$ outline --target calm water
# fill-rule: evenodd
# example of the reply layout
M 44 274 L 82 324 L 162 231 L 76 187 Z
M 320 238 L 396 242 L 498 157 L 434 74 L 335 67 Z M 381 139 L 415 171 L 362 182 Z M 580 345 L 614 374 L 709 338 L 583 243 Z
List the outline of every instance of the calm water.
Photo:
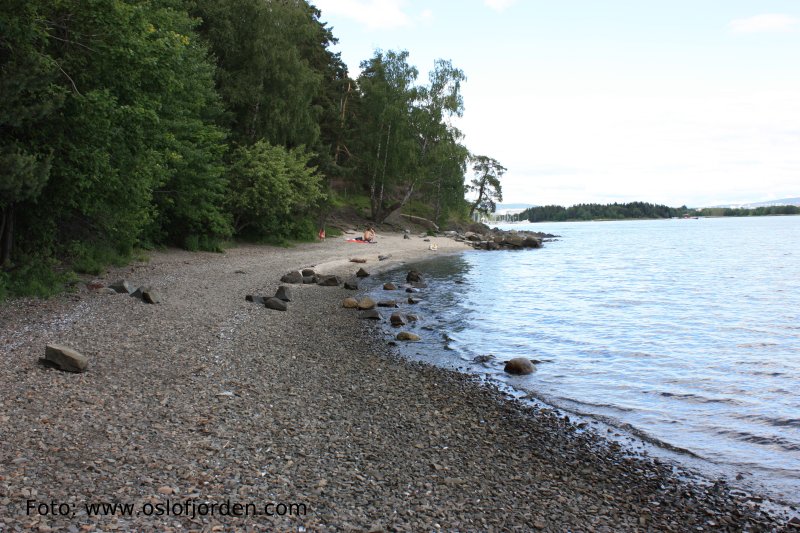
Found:
M 618 427 L 628 426 L 645 439 L 682 449 L 729 474 L 741 473 L 749 480 L 766 485 L 773 496 L 798 504 L 800 497 L 800 217 L 764 217 L 758 218 L 568 223 L 518 226 L 561 235 L 561 239 L 538 250 L 510 252 L 472 252 L 418 265 L 431 282 L 418 309 L 424 319 L 414 327 L 425 339 L 407 352 L 412 357 L 481 374 L 529 392 L 556 406 L 602 419 Z M 543 361 L 532 376 L 509 378 L 502 373 L 502 361 L 519 355 Z M 499 362 L 487 365 L 472 364 L 473 357 L 493 353 Z M 402 275 L 395 273 L 370 281 L 374 284 Z

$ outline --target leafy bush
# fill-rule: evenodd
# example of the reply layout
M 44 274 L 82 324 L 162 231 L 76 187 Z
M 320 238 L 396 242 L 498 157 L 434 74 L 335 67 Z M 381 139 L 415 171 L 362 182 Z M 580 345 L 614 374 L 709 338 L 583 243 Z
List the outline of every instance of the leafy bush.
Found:
M 312 154 L 307 153 L 303 148 L 288 149 L 272 145 L 265 141 L 260 141 L 250 147 L 242 147 L 234 151 L 230 168 L 229 191 L 227 205 L 233 216 L 235 229 L 238 234 L 252 235 L 278 241 L 283 239 L 312 238 L 317 232 L 310 220 L 313 211 L 325 198 L 322 189 L 322 181 L 315 168 L 307 166 Z

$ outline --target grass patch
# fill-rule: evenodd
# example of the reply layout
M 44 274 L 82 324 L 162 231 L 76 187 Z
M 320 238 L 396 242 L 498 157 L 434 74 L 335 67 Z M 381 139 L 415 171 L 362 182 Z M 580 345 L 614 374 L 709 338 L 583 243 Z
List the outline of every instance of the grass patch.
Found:
M 70 286 L 74 286 L 79 281 L 74 272 L 58 268 L 57 262 L 50 258 L 24 258 L 24 262 L 19 267 L 7 272 L 0 272 L 0 301 L 13 297 L 32 297 L 47 298 L 61 294 Z

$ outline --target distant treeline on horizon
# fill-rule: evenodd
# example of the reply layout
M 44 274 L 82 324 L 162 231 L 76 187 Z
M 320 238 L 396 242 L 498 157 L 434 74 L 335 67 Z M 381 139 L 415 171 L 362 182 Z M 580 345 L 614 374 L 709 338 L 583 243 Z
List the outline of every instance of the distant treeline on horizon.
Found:
M 629 202 L 631 203 L 595 204 L 579 204 L 568 207 L 556 205 L 538 206 L 527 209 L 520 213 L 519 219 L 526 219 L 531 222 L 570 221 L 582 221 L 602 219 L 612 220 L 633 219 L 654 219 L 693 216 L 726 217 L 731 216 L 739 217 L 746 216 L 795 215 L 800 214 L 800 207 L 792 205 L 778 206 L 768 206 L 751 209 L 747 208 L 706 208 L 694 209 L 683 206 L 677 208 L 668 206 L 643 202 Z

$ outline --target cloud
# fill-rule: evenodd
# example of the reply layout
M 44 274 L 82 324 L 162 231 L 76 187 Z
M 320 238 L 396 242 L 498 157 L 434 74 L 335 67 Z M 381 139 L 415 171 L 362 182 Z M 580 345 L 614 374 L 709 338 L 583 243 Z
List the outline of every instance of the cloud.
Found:
M 783 14 L 762 14 L 747 18 L 734 20 L 729 23 L 729 27 L 733 33 L 763 33 L 790 32 L 794 31 L 800 22 L 798 18 Z
M 370 30 L 387 29 L 410 26 L 412 22 L 410 17 L 403 10 L 405 0 L 318 0 L 314 3 L 322 13 L 322 20 L 329 14 L 340 16 L 354 20 L 364 25 Z
M 430 9 L 425 9 L 421 12 L 420 16 L 420 20 L 421 19 L 423 23 L 429 24 L 433 21 L 434 15 L 433 11 Z
M 516 0 L 484 0 L 484 4 L 490 8 L 496 11 L 501 12 L 503 11 L 518 1 Z

